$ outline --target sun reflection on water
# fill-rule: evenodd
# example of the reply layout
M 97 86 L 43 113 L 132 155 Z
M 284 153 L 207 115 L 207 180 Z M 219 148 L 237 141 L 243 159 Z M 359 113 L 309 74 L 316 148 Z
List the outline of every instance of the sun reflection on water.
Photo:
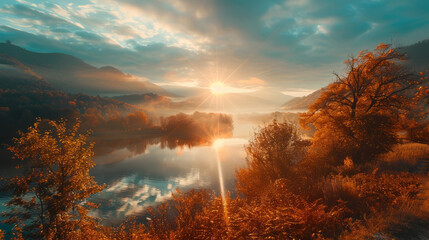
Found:
M 229 221 L 227 203 L 225 194 L 225 190 L 221 162 L 222 160 L 220 152 L 221 148 L 223 147 L 225 143 L 224 139 L 220 138 L 214 141 L 212 145 L 216 153 L 217 164 L 218 170 L 220 189 L 220 191 L 223 205 L 224 217 L 227 227 L 229 227 Z

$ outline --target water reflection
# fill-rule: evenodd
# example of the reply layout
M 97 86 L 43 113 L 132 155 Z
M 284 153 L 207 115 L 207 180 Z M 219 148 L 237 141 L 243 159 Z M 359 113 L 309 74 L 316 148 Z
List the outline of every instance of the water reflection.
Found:
M 105 164 L 117 161 L 121 161 L 132 156 L 144 154 L 147 150 L 148 146 L 153 145 L 158 145 L 162 149 L 166 148 L 171 149 L 177 149 L 179 154 L 185 148 L 191 148 L 197 146 L 211 146 L 213 139 L 202 139 L 194 138 L 189 140 L 168 136 L 155 137 L 139 136 L 131 136 L 127 136 L 101 137 L 97 137 L 90 139 L 95 142 L 94 150 L 97 164 Z
M 164 180 L 158 179 L 153 179 L 135 174 L 121 178 L 112 184 L 94 200 L 102 204 L 103 207 L 96 210 L 95 215 L 100 217 L 106 221 L 120 220 L 121 218 L 133 215 L 143 211 L 147 207 L 165 201 L 171 197 L 171 193 L 175 188 L 196 187 L 205 187 L 208 182 L 201 181 L 199 169 L 192 169 L 189 173 L 183 177 L 172 177 Z
M 214 140 L 218 138 L 228 138 L 232 137 L 233 129 L 233 123 L 231 115 L 216 113 L 204 113 L 196 112 L 191 115 L 181 113 L 160 119 L 162 127 L 155 131 L 153 129 L 131 132 L 114 132 L 104 131 L 98 132 L 90 140 L 96 143 L 94 148 L 95 154 L 98 158 L 97 164 L 104 164 L 117 161 L 121 161 L 134 155 L 139 155 L 146 152 L 148 146 L 158 144 L 161 149 L 167 148 L 170 149 L 183 149 L 184 147 L 205 146 L 211 145 Z M 119 148 L 127 151 L 118 152 Z M 107 155 L 107 157 L 100 159 L 100 157 Z
M 161 138 L 146 138 L 108 139 L 104 138 L 96 143 L 96 166 L 91 172 L 99 183 L 105 183 L 108 187 L 101 193 L 93 197 L 92 202 L 101 203 L 101 207 L 92 213 L 99 217 L 107 224 L 113 224 L 122 220 L 126 217 L 139 213 L 147 207 L 171 199 L 171 194 L 177 188 L 184 190 L 195 188 L 209 188 L 219 190 L 218 165 L 216 152 L 209 142 L 181 144 L 184 142 L 174 140 L 166 141 Z M 245 165 L 243 145 L 247 142 L 244 138 L 233 138 L 223 140 L 222 148 L 217 148 L 222 157 L 222 167 L 225 189 L 230 191 L 234 189 L 234 173 L 236 168 Z

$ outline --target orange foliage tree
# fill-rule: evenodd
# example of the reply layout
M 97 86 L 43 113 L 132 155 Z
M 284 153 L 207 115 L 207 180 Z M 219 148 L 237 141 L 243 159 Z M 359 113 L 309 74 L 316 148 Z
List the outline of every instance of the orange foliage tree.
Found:
M 280 123 L 275 120 L 273 122 L 256 132 L 252 139 L 249 140 L 249 144 L 246 148 L 247 158 L 247 168 L 238 169 L 236 173 L 237 181 L 237 190 L 247 196 L 253 196 L 265 188 L 267 184 L 281 178 L 290 179 L 294 179 L 297 164 L 304 155 L 309 142 L 302 139 L 296 128 L 293 124 L 286 122 Z
M 14 145 L 9 147 L 14 157 L 25 161 L 20 167 L 24 170 L 23 174 L 8 180 L 8 189 L 14 196 L 7 204 L 12 210 L 4 215 L 9 218 L 4 222 L 18 226 L 24 226 L 23 230 L 27 237 L 51 239 L 68 239 L 77 232 L 85 230 L 94 230 L 97 226 L 96 221 L 87 214 L 87 210 L 95 206 L 85 200 L 89 195 L 102 191 L 103 187 L 97 184 L 89 174 L 89 170 L 96 164 L 92 161 L 93 153 L 93 144 L 86 141 L 88 134 L 78 134 L 80 124 L 79 120 L 69 129 L 64 121 L 58 122 L 38 119 L 36 123 L 24 133 L 20 132 L 20 137 L 14 139 Z
M 353 57 L 346 61 L 347 73 L 343 76 L 336 74 L 337 80 L 328 86 L 318 99 L 309 107 L 309 111 L 301 115 L 300 123 L 304 128 L 311 124 L 317 128 L 309 155 L 314 154 L 311 159 L 324 158 L 328 165 L 337 165 L 349 155 L 355 163 L 363 163 L 371 160 L 378 154 L 389 151 L 394 144 L 398 142 L 398 132 L 403 129 L 404 123 L 411 121 L 410 114 L 415 107 L 418 99 L 418 89 L 425 79 L 409 72 L 401 63 L 407 58 L 404 54 L 386 44 L 380 44 L 373 52 L 363 51 L 357 57 Z

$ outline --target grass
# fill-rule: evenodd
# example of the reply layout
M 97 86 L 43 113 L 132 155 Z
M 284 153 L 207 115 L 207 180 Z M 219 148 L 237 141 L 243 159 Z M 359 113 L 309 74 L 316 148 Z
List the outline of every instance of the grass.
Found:
M 356 222 L 352 225 L 351 229 L 343 234 L 340 239 L 344 240 L 371 239 L 428 239 L 429 235 L 429 230 L 427 227 L 429 224 L 429 179 L 425 178 L 421 187 L 421 192 L 417 198 L 413 199 L 409 199 L 399 206 L 394 207 L 382 212 L 372 214 L 364 219 Z
M 395 162 L 404 162 L 413 165 L 417 164 L 418 161 L 424 159 L 429 159 L 429 145 L 425 144 L 415 143 L 404 143 L 406 144 L 401 144 L 395 145 L 391 151 L 387 153 L 382 155 L 380 158 L 381 161 L 390 162 L 390 163 Z

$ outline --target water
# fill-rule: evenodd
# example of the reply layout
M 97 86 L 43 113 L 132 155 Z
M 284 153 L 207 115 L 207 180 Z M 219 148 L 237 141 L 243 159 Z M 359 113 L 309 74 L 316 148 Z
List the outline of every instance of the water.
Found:
M 269 113 L 263 114 L 248 113 L 234 115 L 234 130 L 232 138 L 216 141 L 214 145 L 184 146 L 176 146 L 173 139 L 166 140 L 169 144 L 159 139 L 131 138 L 126 136 L 111 139 L 104 137 L 96 142 L 95 157 L 96 167 L 90 172 L 98 183 L 107 185 L 106 190 L 90 199 L 101 206 L 90 214 L 101 218 L 103 223 L 107 225 L 119 223 L 128 217 L 141 214 L 148 206 L 153 206 L 171 199 L 177 188 L 183 191 L 202 188 L 215 190 L 218 195 L 227 192 L 235 193 L 235 170 L 246 165 L 244 147 L 258 126 L 269 121 L 274 117 L 280 120 L 290 117 L 281 114 L 273 115 Z
M 106 189 L 92 198 L 91 200 L 101 204 L 99 208 L 93 211 L 92 215 L 100 217 L 105 224 L 113 224 L 119 222 L 127 217 L 140 214 L 146 208 L 166 201 L 171 198 L 171 194 L 178 188 L 184 191 L 195 188 L 202 188 L 213 189 L 220 194 L 219 165 L 222 174 L 225 191 L 233 192 L 235 184 L 235 169 L 245 166 L 245 158 L 244 145 L 248 140 L 244 138 L 222 139 L 222 146 L 213 147 L 208 145 L 188 147 L 184 146 L 171 149 L 155 141 L 148 145 L 139 147 L 138 142 L 128 146 L 120 147 L 106 154 L 96 156 L 95 161 L 97 165 L 91 170 L 91 174 L 99 184 L 107 184 Z M 142 141 L 142 145 L 147 144 Z

